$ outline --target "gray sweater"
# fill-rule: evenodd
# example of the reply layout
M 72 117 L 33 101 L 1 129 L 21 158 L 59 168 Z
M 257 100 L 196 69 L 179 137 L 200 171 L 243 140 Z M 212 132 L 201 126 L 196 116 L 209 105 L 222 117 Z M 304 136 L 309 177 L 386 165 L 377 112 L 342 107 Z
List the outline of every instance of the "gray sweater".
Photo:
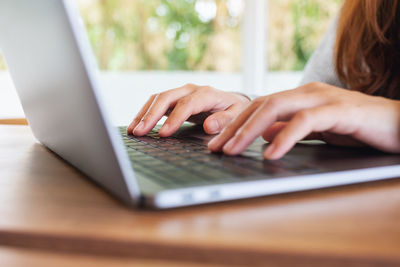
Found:
M 302 80 L 300 84 L 303 85 L 312 82 L 321 82 L 336 86 L 343 88 L 346 88 L 346 86 L 342 84 L 337 75 L 335 68 L 333 56 L 334 50 L 334 46 L 336 41 L 337 23 L 337 17 L 331 24 L 327 32 L 318 47 L 314 52 L 307 64 L 305 68 Z
M 321 82 L 335 86 L 343 88 L 347 88 L 339 79 L 335 69 L 334 61 L 333 56 L 336 39 L 337 25 L 337 17 L 331 24 L 327 32 L 321 41 L 319 45 L 307 63 L 303 73 L 303 77 L 300 83 L 300 86 L 311 82 Z M 252 100 L 258 97 L 258 95 L 247 94 L 246 96 Z

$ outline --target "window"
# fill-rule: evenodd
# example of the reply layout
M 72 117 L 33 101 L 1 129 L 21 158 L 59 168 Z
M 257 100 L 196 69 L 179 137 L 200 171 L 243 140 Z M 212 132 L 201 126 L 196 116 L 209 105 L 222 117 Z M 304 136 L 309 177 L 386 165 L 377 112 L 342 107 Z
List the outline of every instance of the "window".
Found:
M 204 71 L 237 73 L 242 72 L 242 89 L 249 93 L 265 94 L 266 88 L 270 91 L 290 87 L 297 84 L 302 70 L 339 8 L 341 0 L 326 1 L 320 0 L 160 0 L 135 1 L 108 0 L 100 2 L 99 0 L 80 0 L 82 12 L 86 20 L 89 34 L 99 62 L 100 68 L 104 70 L 165 70 Z M 285 77 L 279 74 L 274 72 L 285 72 Z
M 144 1 L 112 0 L 101 1 L 95 0 L 79 0 L 81 11 L 85 19 L 89 35 L 99 62 L 100 68 L 104 70 L 161 70 L 210 71 L 235 72 L 240 71 L 241 45 L 241 39 L 240 28 L 243 10 L 244 0 L 148 0 Z
M 113 118 L 120 124 L 127 124 L 138 105 L 132 105 L 129 100 L 135 98 L 139 101 L 144 101 L 147 96 L 154 92 L 171 88 L 190 82 L 209 85 L 231 91 L 242 91 L 255 94 L 264 94 L 295 87 L 301 78 L 301 71 L 332 20 L 338 13 L 342 0 L 155 0 L 76 0 L 86 23 L 88 33 L 100 68 L 103 72 L 102 81 L 105 89 L 114 88 L 110 90 L 104 90 L 110 110 L 114 111 Z M 7 69 L 0 55 L 0 70 Z M 9 77 L 0 73 L 0 79 L 5 80 Z
M 104 0 L 78 0 L 99 65 L 100 69 L 116 71 L 137 70 L 167 70 L 206 71 L 237 72 L 244 67 L 241 63 L 242 54 L 251 55 L 251 51 L 257 51 L 258 56 L 264 53 L 254 49 L 257 43 L 253 43 L 261 36 L 266 36 L 260 39 L 268 49 L 265 64 L 267 71 L 301 71 L 340 6 L 341 0 L 326 1 L 322 0 L 158 0 Z M 243 50 L 241 39 L 251 39 Z M 0 69 L 5 69 L 5 62 L 0 58 Z M 262 33 L 263 29 L 267 29 L 267 34 Z M 244 13 L 248 14 L 244 22 Z M 258 25 L 266 21 L 266 25 Z
M 333 18 L 337 15 L 340 8 L 341 0 L 269 0 L 269 19 L 267 23 L 268 31 L 268 41 L 267 45 L 268 53 L 268 69 L 271 71 L 301 71 L 318 44 L 321 38 L 328 28 Z

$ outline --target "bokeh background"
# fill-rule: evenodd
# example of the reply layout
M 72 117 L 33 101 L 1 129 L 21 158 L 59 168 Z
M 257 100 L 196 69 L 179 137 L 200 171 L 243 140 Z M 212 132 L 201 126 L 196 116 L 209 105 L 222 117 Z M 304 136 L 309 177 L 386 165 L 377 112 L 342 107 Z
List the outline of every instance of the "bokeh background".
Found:
M 202 85 L 209 85 L 222 90 L 263 95 L 294 88 L 300 83 L 304 66 L 321 39 L 334 17 L 338 14 L 342 0 L 251 0 L 189 0 L 73 0 L 78 2 L 100 69 L 98 91 L 101 95 L 114 125 L 127 125 L 151 94 L 191 83 Z M 0 118 L 20 118 L 25 116 L 12 80 L 0 55 Z M 248 55 L 249 49 L 256 49 L 258 54 L 263 54 L 257 46 L 252 43 L 264 28 L 259 25 L 265 15 L 265 45 L 265 59 L 250 58 L 242 61 L 242 55 Z M 252 17 L 252 13 L 262 6 L 266 6 L 264 12 L 259 12 Z M 261 74 L 265 64 L 265 75 L 260 79 L 252 74 Z M 243 33 L 254 28 L 255 31 Z M 246 2 L 248 7 L 245 13 Z M 243 42 L 244 35 L 247 39 Z
M 163 70 L 237 72 L 241 70 L 241 28 L 243 12 L 246 0 L 78 0 L 97 59 L 101 70 L 112 71 Z M 267 45 L 268 71 L 301 71 L 326 30 L 330 22 L 337 14 L 342 0 L 268 0 L 267 32 L 268 40 Z M 0 69 L 5 69 L 5 62 L 0 58 Z

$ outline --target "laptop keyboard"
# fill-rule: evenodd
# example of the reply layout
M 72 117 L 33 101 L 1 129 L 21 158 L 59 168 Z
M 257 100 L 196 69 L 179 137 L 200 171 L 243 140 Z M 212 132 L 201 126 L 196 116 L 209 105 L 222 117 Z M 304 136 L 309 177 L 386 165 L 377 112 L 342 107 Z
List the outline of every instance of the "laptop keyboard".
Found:
M 145 136 L 141 137 L 126 134 L 126 127 L 120 127 L 119 129 L 135 172 L 143 175 L 147 178 L 160 185 L 168 187 L 179 186 L 190 186 L 206 184 L 237 182 L 248 180 L 272 178 L 278 176 L 286 176 L 301 172 L 310 168 L 299 163 L 280 161 L 270 161 L 264 160 L 259 145 L 257 149 L 248 149 L 240 156 L 233 157 L 210 152 L 203 140 L 193 137 L 174 137 L 162 138 L 158 136 L 157 129 L 153 130 Z

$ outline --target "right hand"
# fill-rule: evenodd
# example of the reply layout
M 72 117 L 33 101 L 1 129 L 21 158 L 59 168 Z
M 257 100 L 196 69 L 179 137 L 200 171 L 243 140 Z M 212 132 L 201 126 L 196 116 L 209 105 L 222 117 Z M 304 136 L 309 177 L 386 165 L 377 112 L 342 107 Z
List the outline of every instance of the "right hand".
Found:
M 164 115 L 168 117 L 159 132 L 159 136 L 166 137 L 171 135 L 178 130 L 181 125 L 186 121 L 191 121 L 197 123 L 203 123 L 203 128 L 207 134 L 217 134 L 236 117 L 239 113 L 245 109 L 250 100 L 245 96 L 240 94 L 221 91 L 208 86 L 197 86 L 192 84 L 188 84 L 182 87 L 170 90 L 157 94 L 151 96 L 134 119 L 127 129 L 127 134 L 133 134 L 137 136 L 142 136 L 148 133 Z

